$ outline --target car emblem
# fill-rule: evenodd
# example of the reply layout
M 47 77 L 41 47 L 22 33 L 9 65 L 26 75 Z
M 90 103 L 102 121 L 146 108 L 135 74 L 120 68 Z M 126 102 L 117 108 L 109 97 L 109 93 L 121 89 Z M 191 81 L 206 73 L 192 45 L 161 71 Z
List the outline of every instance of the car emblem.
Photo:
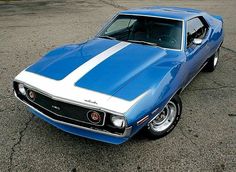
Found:
M 29 98 L 34 101 L 36 97 L 36 95 L 34 91 L 30 90 L 29 89 L 28 94 Z
M 93 101 L 89 99 L 87 100 L 83 100 L 90 103 L 97 104 L 97 102 L 95 101 Z
M 89 111 L 87 114 L 87 116 L 90 122 L 91 121 L 93 123 L 99 123 L 100 122 L 102 118 L 99 112 L 95 111 Z
M 60 110 L 60 107 L 58 106 L 53 105 L 51 106 L 53 109 Z

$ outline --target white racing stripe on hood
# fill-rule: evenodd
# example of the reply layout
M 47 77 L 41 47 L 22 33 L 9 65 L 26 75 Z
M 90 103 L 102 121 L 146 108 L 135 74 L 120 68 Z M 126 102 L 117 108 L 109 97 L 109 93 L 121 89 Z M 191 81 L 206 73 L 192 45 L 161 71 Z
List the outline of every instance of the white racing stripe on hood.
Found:
M 15 79 L 16 81 L 21 82 L 49 95 L 49 96 L 53 97 L 58 100 L 63 100 L 67 102 L 80 103 L 84 104 L 105 110 L 113 111 L 118 113 L 122 113 L 122 114 L 128 111 L 130 107 L 136 103 L 144 94 L 141 95 L 135 99 L 131 101 L 125 100 L 120 98 L 114 97 L 111 98 L 111 95 L 108 95 L 90 90 L 89 90 L 71 85 L 65 85 L 63 82 L 54 80 L 43 76 L 26 71 L 22 71 Z M 86 101 L 84 100 L 89 100 L 94 101 L 98 104 L 93 104 Z
M 76 69 L 64 78 L 62 81 L 63 82 L 68 85 L 74 84 L 86 74 L 95 67 L 105 60 L 110 57 L 114 54 L 121 50 L 130 44 L 130 43 L 125 42 L 121 42 L 115 45 L 94 57 Z
M 127 112 L 129 108 L 137 102 L 144 95 L 140 95 L 140 96 L 131 101 L 125 100 L 120 98 L 114 97 L 111 98 L 111 95 L 108 95 L 90 90 L 78 87 L 73 84 L 82 77 L 88 72 L 100 63 L 122 49 L 129 45 L 129 43 L 122 42 L 110 48 L 96 56 L 84 64 L 79 67 L 70 74 L 64 79 L 59 81 L 48 78 L 34 73 L 23 70 L 20 74 L 16 76 L 15 80 L 24 83 L 37 89 L 55 98 L 73 102 L 76 103 L 80 103 L 85 104 L 106 110 L 113 111 L 119 113 L 123 113 Z M 91 104 L 84 100 L 94 101 L 98 104 Z

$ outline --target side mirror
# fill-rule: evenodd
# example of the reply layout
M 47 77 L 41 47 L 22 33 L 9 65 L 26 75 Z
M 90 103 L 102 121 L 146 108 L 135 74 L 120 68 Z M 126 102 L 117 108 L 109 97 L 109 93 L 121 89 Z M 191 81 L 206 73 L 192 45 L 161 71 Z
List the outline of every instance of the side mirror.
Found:
M 203 40 L 202 39 L 194 38 L 193 43 L 193 44 L 198 45 L 200 45 L 201 44 Z

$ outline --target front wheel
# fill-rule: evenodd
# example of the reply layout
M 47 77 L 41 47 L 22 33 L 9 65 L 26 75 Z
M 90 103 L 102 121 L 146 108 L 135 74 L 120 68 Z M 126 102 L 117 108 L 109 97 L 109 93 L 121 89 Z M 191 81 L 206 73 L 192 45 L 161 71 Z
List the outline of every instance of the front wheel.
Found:
M 167 104 L 162 111 L 163 112 L 160 112 L 158 116 L 151 120 L 146 128 L 146 132 L 148 137 L 152 139 L 155 139 L 160 138 L 166 135 L 172 131 L 177 124 L 180 118 L 182 110 L 182 103 L 180 97 L 177 95 L 175 95 Z

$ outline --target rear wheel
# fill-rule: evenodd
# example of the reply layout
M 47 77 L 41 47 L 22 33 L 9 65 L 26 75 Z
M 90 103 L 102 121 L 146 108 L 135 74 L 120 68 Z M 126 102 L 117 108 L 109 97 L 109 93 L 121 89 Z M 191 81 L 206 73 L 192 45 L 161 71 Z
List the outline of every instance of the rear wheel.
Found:
M 204 71 L 209 72 L 213 72 L 215 69 L 218 63 L 218 62 L 220 55 L 220 47 L 215 54 L 210 58 L 208 62 L 204 68 Z
M 160 138 L 166 135 L 172 131 L 177 124 L 180 118 L 182 110 L 182 103 L 180 97 L 177 95 L 175 95 L 167 104 L 159 115 L 153 119 L 152 120 L 148 125 L 146 128 L 146 132 L 149 138 L 154 139 Z

